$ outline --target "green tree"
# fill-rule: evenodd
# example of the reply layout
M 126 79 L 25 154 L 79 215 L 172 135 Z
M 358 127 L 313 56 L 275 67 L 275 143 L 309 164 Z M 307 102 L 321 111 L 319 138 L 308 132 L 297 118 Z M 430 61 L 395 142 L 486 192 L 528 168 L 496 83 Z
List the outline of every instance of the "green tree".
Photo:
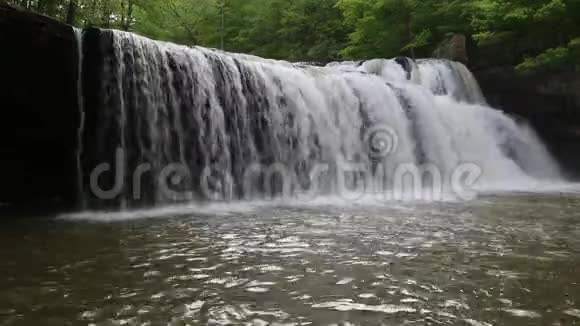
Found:
M 219 48 L 223 46 L 225 50 L 253 54 L 265 57 L 295 61 L 315 61 L 322 62 L 344 59 L 356 60 L 399 56 L 428 57 L 450 33 L 463 33 L 478 46 L 470 51 L 471 63 L 480 68 L 492 66 L 511 66 L 522 72 L 559 68 L 564 69 L 580 65 L 580 0 L 4 0 L 11 4 L 51 16 L 79 27 L 93 26 L 131 31 L 156 39 L 185 44 Z
M 548 67 L 578 63 L 577 46 L 576 40 L 580 33 L 580 21 L 579 17 L 580 3 L 576 0 L 480 0 L 472 3 L 474 15 L 472 23 L 475 33 L 473 37 L 485 53 L 494 58 L 495 64 L 515 65 L 518 70 L 523 72 L 536 70 Z
M 470 29 L 469 18 L 469 7 L 465 1 L 407 0 L 340 0 L 337 5 L 344 13 L 347 24 L 352 28 L 349 45 L 340 53 L 346 58 L 352 59 L 359 58 L 388 57 L 403 55 L 414 57 L 419 56 L 428 56 L 440 41 L 450 32 L 457 32 L 468 33 Z

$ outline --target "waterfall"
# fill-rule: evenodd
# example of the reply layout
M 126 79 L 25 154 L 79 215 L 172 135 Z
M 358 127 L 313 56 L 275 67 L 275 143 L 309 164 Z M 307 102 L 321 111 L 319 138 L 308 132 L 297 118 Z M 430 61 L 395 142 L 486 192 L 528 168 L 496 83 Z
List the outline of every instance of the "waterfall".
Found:
M 77 96 L 77 104 L 79 116 L 79 123 L 77 131 L 77 146 L 75 156 L 76 154 L 76 172 L 78 196 L 79 200 L 79 205 L 82 209 L 86 208 L 83 183 L 84 179 L 84 174 L 82 164 L 82 158 L 84 147 L 83 142 L 83 138 L 85 123 L 85 116 L 83 92 L 83 87 L 82 83 L 83 75 L 83 29 L 73 28 L 77 43 L 77 54 L 78 58 L 77 69 L 77 86 L 76 90 Z
M 420 76 L 420 83 L 431 90 L 435 95 L 449 95 L 455 98 L 456 100 L 470 103 L 487 104 L 479 85 L 469 70 L 462 64 L 458 62 L 432 59 L 424 59 L 418 61 L 418 67 Z
M 462 163 L 476 164 L 483 173 L 477 184 L 480 188 L 510 186 L 534 187 L 537 182 L 557 181 L 561 178 L 558 167 L 531 128 L 488 106 L 475 79 L 466 67 L 459 63 L 440 60 L 381 59 L 358 62 L 336 62 L 323 67 L 285 62 L 197 47 L 189 47 L 154 41 L 129 33 L 117 31 L 103 31 L 104 59 L 98 109 L 95 115 L 96 134 L 91 141 L 91 155 L 109 164 L 118 163 L 115 175 L 100 176 L 90 169 L 85 171 L 99 187 L 119 190 L 110 195 L 122 205 L 146 201 L 160 203 L 189 200 L 252 199 L 254 195 L 269 193 L 298 195 L 315 189 L 322 194 L 342 192 L 345 188 L 359 190 L 373 183 L 373 189 L 388 191 L 393 185 L 388 183 L 402 164 L 419 166 L 430 164 L 438 168 L 446 181 Z M 336 180 L 344 166 L 357 166 L 356 171 Z M 157 181 L 169 179 L 171 190 Z

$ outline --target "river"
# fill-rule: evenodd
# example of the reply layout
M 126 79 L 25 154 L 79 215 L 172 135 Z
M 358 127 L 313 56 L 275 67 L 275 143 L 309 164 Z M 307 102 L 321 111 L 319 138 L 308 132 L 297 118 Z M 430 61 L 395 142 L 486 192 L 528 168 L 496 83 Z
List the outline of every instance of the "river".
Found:
M 486 195 L 470 202 L 343 204 L 331 199 L 299 204 L 215 204 L 203 207 L 186 206 L 127 213 L 88 213 L 40 218 L 3 219 L 0 231 L 0 325 L 269 325 L 541 325 L 574 325 L 580 322 L 580 195 L 572 194 L 520 194 Z

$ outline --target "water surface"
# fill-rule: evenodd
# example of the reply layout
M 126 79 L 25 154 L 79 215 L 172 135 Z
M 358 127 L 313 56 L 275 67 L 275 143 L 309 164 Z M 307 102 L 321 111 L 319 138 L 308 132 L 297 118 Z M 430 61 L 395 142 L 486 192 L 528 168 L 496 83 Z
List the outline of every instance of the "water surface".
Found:
M 143 212 L 130 215 L 85 214 L 74 218 L 4 219 L 0 231 L 0 325 L 268 325 L 327 325 L 343 323 L 360 325 L 580 325 L 580 195 L 548 195 L 530 195 L 488 196 L 469 203 L 447 203 L 363 205 L 249 206 L 159 211 L 150 218 Z

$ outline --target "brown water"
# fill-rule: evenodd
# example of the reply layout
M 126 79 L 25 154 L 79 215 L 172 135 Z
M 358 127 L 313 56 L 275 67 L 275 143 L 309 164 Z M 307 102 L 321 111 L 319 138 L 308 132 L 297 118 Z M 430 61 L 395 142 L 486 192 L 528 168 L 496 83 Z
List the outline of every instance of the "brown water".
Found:
M 0 231 L 0 325 L 279 325 L 484 325 L 580 325 L 580 195 L 512 195 L 500 197 L 486 197 L 470 203 L 357 205 L 264 206 L 169 210 L 125 215 L 87 214 L 73 218 L 3 219 Z

